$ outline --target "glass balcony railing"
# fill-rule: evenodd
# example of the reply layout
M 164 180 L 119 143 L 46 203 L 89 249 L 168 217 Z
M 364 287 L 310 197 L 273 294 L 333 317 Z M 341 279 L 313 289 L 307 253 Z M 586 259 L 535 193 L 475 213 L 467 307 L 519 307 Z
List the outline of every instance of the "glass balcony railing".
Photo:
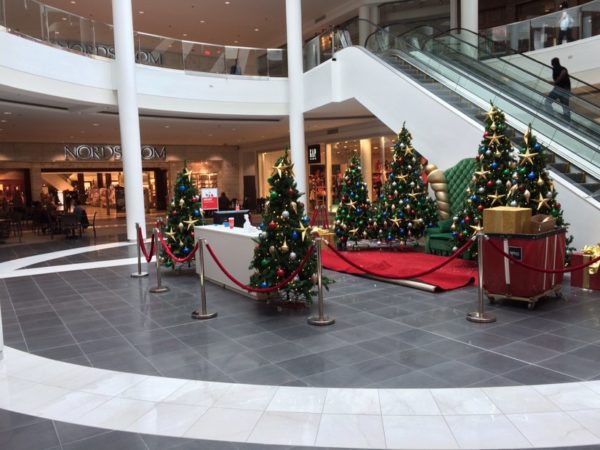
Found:
M 505 54 L 506 49 L 513 49 L 520 52 L 525 52 L 554 46 L 562 43 L 590 37 L 600 34 L 600 0 L 596 0 L 584 4 L 546 15 L 523 21 L 500 26 L 480 31 L 480 33 L 496 44 L 495 53 L 499 56 Z M 561 32 L 561 21 L 568 27 Z M 569 18 L 564 19 L 563 13 Z
M 287 77 L 287 55 L 285 49 L 274 49 L 235 47 L 179 40 L 147 33 L 135 32 L 134 37 L 136 63 L 185 71 L 191 73 L 199 72 L 217 74 L 276 77 Z M 113 26 L 72 14 L 43 4 L 35 0 L 0 0 L 0 24 L 13 33 L 29 37 L 59 47 L 84 54 L 114 59 L 115 55 Z

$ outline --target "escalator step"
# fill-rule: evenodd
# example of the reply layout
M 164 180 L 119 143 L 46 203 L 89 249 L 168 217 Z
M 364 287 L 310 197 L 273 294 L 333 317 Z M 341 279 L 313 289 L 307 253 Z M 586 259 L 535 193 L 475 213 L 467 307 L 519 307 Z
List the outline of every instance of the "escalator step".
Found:
M 577 183 L 581 184 L 585 183 L 586 179 L 586 175 L 583 173 L 565 173 L 565 176 Z
M 551 166 L 552 167 L 559 172 L 563 173 L 568 174 L 568 173 L 570 169 L 570 165 L 568 162 L 560 163 L 555 162 L 550 164 Z
M 596 182 L 592 183 L 584 183 L 580 184 L 581 187 L 592 194 L 600 192 L 600 184 L 599 182 Z

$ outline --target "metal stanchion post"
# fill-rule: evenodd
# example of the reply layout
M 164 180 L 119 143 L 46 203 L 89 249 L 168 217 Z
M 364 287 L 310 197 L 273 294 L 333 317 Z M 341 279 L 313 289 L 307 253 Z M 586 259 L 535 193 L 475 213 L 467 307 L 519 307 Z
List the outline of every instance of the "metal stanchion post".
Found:
M 140 236 L 139 231 L 140 227 L 139 223 L 136 222 L 137 250 L 137 266 L 138 270 L 137 273 L 133 273 L 132 272 L 131 277 L 138 278 L 145 277 L 149 276 L 147 272 L 142 272 L 141 265 L 141 247 L 139 246 L 144 245 L 143 242 L 144 241 L 140 241 L 139 236 Z
M 200 320 L 210 319 L 217 316 L 217 312 L 209 313 L 207 311 L 206 301 L 205 282 L 205 278 L 204 255 L 203 251 L 205 239 L 198 239 L 198 249 L 197 253 L 199 270 L 200 285 L 201 303 L 201 307 L 200 311 L 196 310 L 192 312 L 192 318 Z
M 478 258 L 478 276 L 479 280 L 478 291 L 478 311 L 468 313 L 466 319 L 469 321 L 479 323 L 488 323 L 495 322 L 496 318 L 494 315 L 484 312 L 483 276 L 483 247 L 484 233 L 482 229 L 477 232 Z
M 169 288 L 166 286 L 162 286 L 161 281 L 161 276 L 160 267 L 161 269 L 159 253 L 158 251 L 159 247 L 159 241 L 158 236 L 159 230 L 155 229 L 155 237 L 156 259 L 156 268 L 157 286 L 150 289 L 149 291 L 153 293 L 163 293 L 169 291 Z
M 322 237 L 316 237 L 315 241 L 317 260 L 317 274 L 318 296 L 318 316 L 310 316 L 307 320 L 308 324 L 319 326 L 323 326 L 330 325 L 335 323 L 335 319 L 328 317 L 324 315 L 324 301 L 323 296 L 322 273 L 321 246 Z

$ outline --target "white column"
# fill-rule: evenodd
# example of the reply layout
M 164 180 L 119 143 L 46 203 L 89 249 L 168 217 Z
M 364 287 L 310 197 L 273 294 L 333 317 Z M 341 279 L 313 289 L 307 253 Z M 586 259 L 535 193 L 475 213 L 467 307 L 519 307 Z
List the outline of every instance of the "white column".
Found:
M 291 156 L 298 190 L 304 194 L 299 198 L 307 207 L 306 201 L 307 183 L 306 174 L 305 137 L 303 112 L 304 104 L 303 71 L 301 0 L 286 0 L 286 17 L 288 57 L 289 117 Z
M 450 0 L 450 29 L 454 29 L 458 27 L 458 0 Z
M 0 304 L 0 360 L 4 359 L 3 358 L 3 348 L 4 344 L 3 335 L 2 316 L 2 309 Z
M 478 0 L 461 0 L 461 28 L 469 30 L 478 33 L 479 28 L 478 25 Z
M 363 176 L 368 188 L 368 198 L 372 200 L 372 174 L 371 139 L 360 139 L 360 157 Z
M 135 72 L 135 60 L 133 36 L 132 9 L 131 0 L 112 0 L 115 49 L 116 56 L 115 69 L 117 88 L 119 115 L 126 207 L 127 239 L 132 240 L 137 239 L 135 223 L 145 224 L 140 133 Z M 141 226 L 144 233 L 146 227 Z
M 330 211 L 332 206 L 332 163 L 332 144 L 326 144 L 326 182 L 327 204 L 327 211 Z
M 359 7 L 358 14 L 359 21 L 358 22 L 359 39 L 358 44 L 360 46 L 364 46 L 367 38 L 370 32 L 371 26 L 369 22 L 371 18 L 370 13 L 370 7 L 367 5 L 363 5 Z

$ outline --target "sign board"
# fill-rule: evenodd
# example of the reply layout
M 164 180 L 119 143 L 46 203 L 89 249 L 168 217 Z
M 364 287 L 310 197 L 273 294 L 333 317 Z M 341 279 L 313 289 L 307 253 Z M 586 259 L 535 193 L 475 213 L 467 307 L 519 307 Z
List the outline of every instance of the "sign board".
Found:
M 218 188 L 202 188 L 201 191 L 201 206 L 204 211 L 210 210 L 218 210 Z
M 80 145 L 65 145 L 64 150 L 65 160 L 76 160 L 80 161 L 93 160 L 97 161 L 104 160 L 122 160 L 122 149 L 120 145 L 90 145 L 82 144 Z M 142 160 L 166 160 L 166 150 L 165 146 L 159 147 L 148 145 L 141 145 L 141 152 Z
M 308 146 L 308 163 L 311 164 L 320 164 L 321 162 L 321 153 L 320 144 L 312 144 Z
M 521 247 L 517 247 L 509 246 L 508 251 L 509 249 L 508 254 L 510 255 L 517 260 L 521 261 L 523 260 L 522 253 L 522 249 Z

